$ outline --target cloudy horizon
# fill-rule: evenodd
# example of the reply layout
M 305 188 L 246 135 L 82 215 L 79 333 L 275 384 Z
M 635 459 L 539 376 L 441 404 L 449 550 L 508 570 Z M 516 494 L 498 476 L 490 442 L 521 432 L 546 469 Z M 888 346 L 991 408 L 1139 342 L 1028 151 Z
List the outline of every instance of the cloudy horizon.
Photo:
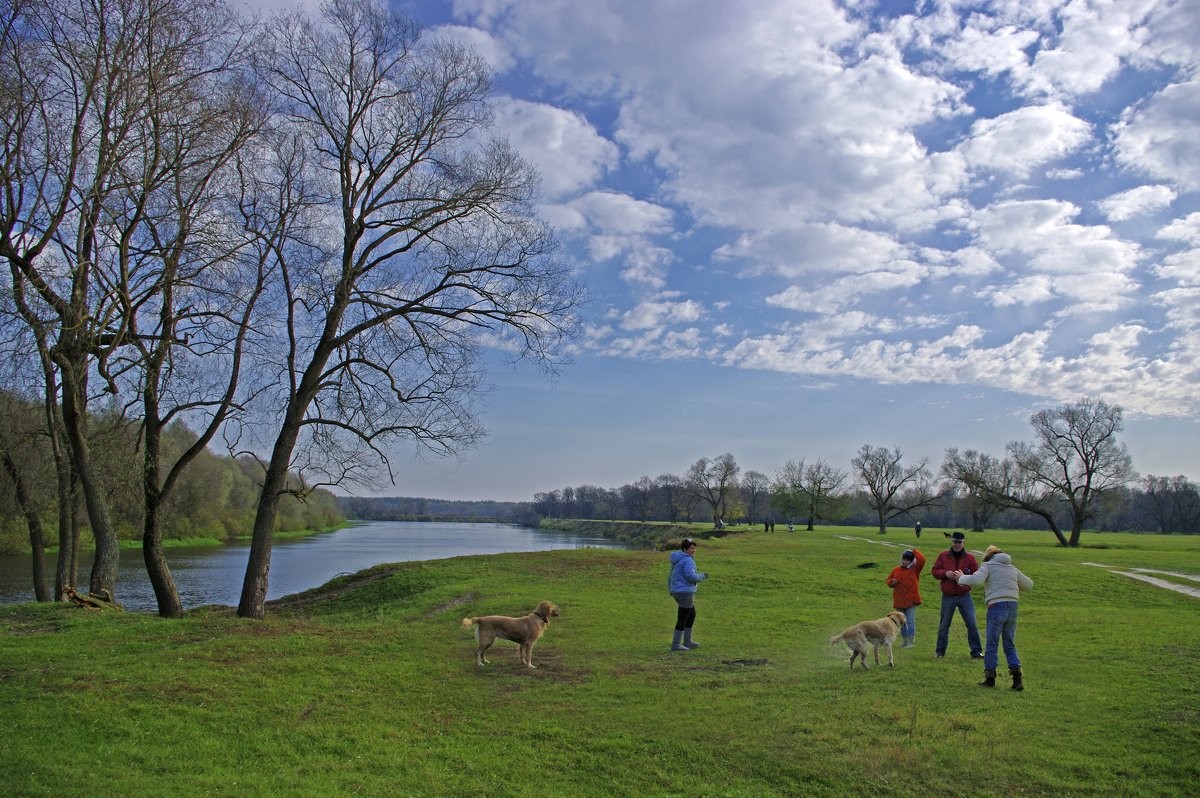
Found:
M 940 2 L 733 0 L 688 2 L 455 0 L 398 4 L 435 34 L 471 43 L 496 69 L 496 128 L 543 174 L 540 214 L 552 224 L 593 297 L 575 362 L 550 386 L 500 372 L 486 407 L 494 442 L 456 464 L 403 463 L 393 494 L 475 498 L 529 498 L 537 491 L 584 483 L 613 487 L 730 450 L 747 467 L 770 472 L 788 459 L 825 457 L 843 468 L 860 444 L 899 445 L 936 466 L 949 445 L 1001 453 L 1006 440 L 1029 438 L 1028 413 L 1088 396 L 1125 408 L 1127 442 L 1142 473 L 1200 475 L 1194 451 L 1200 411 L 1200 78 L 1197 55 L 1200 1 Z M 497 482 L 494 496 L 481 483 L 516 456 L 527 466 L 528 489 Z M 662 412 L 685 391 L 708 395 L 684 413 Z M 556 415 L 590 428 L 548 427 Z M 581 404 L 577 414 L 554 408 L 555 401 Z M 685 381 L 673 392 L 666 374 Z

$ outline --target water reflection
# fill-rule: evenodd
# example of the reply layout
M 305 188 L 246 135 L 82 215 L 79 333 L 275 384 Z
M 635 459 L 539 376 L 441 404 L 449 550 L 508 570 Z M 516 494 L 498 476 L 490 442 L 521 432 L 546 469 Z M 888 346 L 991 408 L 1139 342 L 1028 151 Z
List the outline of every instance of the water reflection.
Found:
M 275 542 L 272 553 L 268 600 L 316 587 L 340 574 L 355 572 L 383 562 L 419 561 L 466 555 L 595 547 L 622 548 L 612 540 L 510 525 L 475 523 L 372 522 L 329 533 Z M 225 545 L 167 549 L 168 563 L 185 609 L 210 604 L 238 604 L 249 548 L 247 541 Z M 140 549 L 121 551 L 117 599 L 129 610 L 157 610 L 155 598 L 144 567 Z M 0 556 L 0 604 L 33 601 L 30 556 Z M 85 585 L 91 564 L 90 556 L 81 556 L 80 583 Z M 53 579 L 54 558 L 47 557 L 47 567 Z

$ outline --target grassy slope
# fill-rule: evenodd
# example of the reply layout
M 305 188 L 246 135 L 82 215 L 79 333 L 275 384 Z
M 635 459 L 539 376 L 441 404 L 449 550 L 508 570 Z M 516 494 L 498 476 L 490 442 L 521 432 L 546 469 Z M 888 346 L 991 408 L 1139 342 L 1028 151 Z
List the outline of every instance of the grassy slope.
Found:
M 933 660 L 938 586 L 926 575 L 915 649 L 896 651 L 896 668 L 848 672 L 845 648 L 826 643 L 844 625 L 888 611 L 891 591 L 882 583 L 899 550 L 834 534 L 878 540 L 869 530 L 823 528 L 814 533 L 754 534 L 701 542 L 697 563 L 712 576 L 699 590 L 696 637 L 705 647 L 685 654 L 667 651 L 675 606 L 666 593 L 664 552 L 581 550 L 464 558 L 375 568 L 275 607 L 266 623 L 239 621 L 222 610 L 200 610 L 181 621 L 29 605 L 0 609 L 0 714 L 4 719 L 0 782 L 10 795 L 396 795 L 1054 795 L 1187 795 L 1200 778 L 1200 601 L 1079 563 L 1086 561 L 1200 574 L 1200 539 L 1111 535 L 1084 538 L 1109 548 L 1060 549 L 1046 533 L 1005 532 L 972 536 L 971 549 L 998 542 L 1038 584 L 1022 605 L 1018 641 L 1027 676 L 1026 693 L 978 688 L 979 663 L 968 659 L 961 622 L 956 622 L 947 659 Z M 497 642 L 489 669 L 476 668 L 464 614 L 522 614 L 544 597 L 559 603 L 563 612 L 534 650 L 535 672 L 519 667 L 515 645 Z M 930 562 L 946 541 L 930 529 L 922 538 Z M 911 532 L 884 539 L 910 546 Z

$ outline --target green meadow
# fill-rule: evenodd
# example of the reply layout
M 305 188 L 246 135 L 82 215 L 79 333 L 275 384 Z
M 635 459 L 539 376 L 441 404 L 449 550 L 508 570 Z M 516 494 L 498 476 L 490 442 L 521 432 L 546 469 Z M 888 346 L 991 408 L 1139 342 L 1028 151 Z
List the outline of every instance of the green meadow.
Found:
M 473 557 L 378 567 L 273 604 L 265 622 L 236 619 L 229 608 L 200 608 L 173 622 L 149 614 L 89 612 L 55 604 L 0 607 L 0 791 L 10 796 L 930 796 L 1177 796 L 1193 794 L 1200 783 L 1200 599 L 1116 573 L 1139 568 L 1171 585 L 1200 589 L 1200 538 L 1086 533 L 1080 549 L 1060 549 L 1049 533 L 1003 531 L 970 535 L 968 549 L 1000 544 L 1036 583 L 1021 605 L 1017 640 L 1026 675 L 1026 691 L 1011 692 L 1003 666 L 996 690 L 977 687 L 983 665 L 969 658 L 962 623 L 956 618 L 946 659 L 933 659 L 939 592 L 927 569 L 947 543 L 939 530 L 895 530 L 884 538 L 868 528 L 820 528 L 814 532 L 755 532 L 701 541 L 696 562 L 711 577 L 699 587 L 695 636 L 704 647 L 687 653 L 668 651 L 676 609 L 665 588 L 667 553 L 592 549 Z M 827 640 L 849 623 L 881 616 L 891 608 L 885 578 L 903 548 L 917 542 L 928 558 L 915 648 L 895 650 L 895 668 L 848 669 L 848 650 Z M 485 668 L 477 668 L 464 615 L 527 613 L 543 598 L 562 609 L 534 651 L 535 671 L 519 665 L 516 645 L 498 641 Z

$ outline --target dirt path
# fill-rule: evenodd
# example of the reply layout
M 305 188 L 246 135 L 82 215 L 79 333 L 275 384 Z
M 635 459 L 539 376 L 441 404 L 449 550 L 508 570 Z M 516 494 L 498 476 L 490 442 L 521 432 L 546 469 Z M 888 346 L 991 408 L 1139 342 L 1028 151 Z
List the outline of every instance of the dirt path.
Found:
M 1200 589 L 1175 583 L 1147 575 L 1154 573 L 1163 574 L 1200 582 L 1200 577 L 1176 572 L 1151 569 L 1135 568 L 1128 570 L 1120 570 L 1114 567 L 1098 563 L 1084 562 L 1083 565 L 1103 568 L 1111 572 L 1141 581 L 1154 586 L 1184 594 L 1196 598 L 1200 598 Z

